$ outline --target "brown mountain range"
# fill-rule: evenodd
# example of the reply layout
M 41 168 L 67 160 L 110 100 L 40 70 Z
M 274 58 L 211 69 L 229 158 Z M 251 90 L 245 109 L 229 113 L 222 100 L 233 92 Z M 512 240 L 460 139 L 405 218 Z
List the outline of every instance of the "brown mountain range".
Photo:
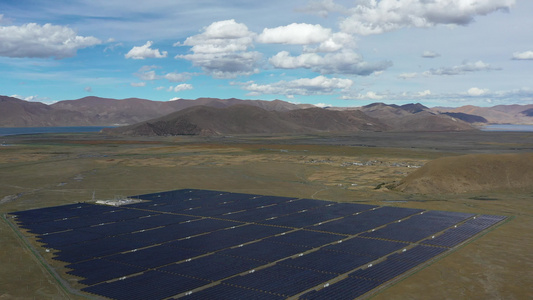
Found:
M 226 108 L 216 108 L 205 106 L 196 106 L 185 109 L 160 118 L 132 125 L 106 130 L 107 133 L 117 134 L 158 136 L 165 135 L 216 135 L 239 134 L 263 134 L 286 133 L 335 132 L 344 132 L 364 130 L 385 130 L 389 127 L 378 120 L 357 111 L 330 111 L 320 108 L 314 108 L 284 111 L 268 111 L 258 107 L 247 105 L 236 105 Z
M 495 124 L 533 124 L 533 115 L 530 113 L 533 109 L 533 104 L 529 105 L 501 105 L 490 107 L 479 107 L 470 105 L 454 108 L 447 108 L 439 107 L 432 109 L 442 113 L 463 113 L 482 117 L 487 120 L 488 123 Z
M 279 100 L 270 101 L 254 100 L 203 98 L 192 100 L 182 99 L 164 102 L 135 98 L 121 99 L 123 100 L 95 97 L 87 97 L 75 100 L 67 100 L 48 105 L 37 102 L 31 102 L 5 96 L 0 96 L 0 127 L 79 126 L 107 126 L 132 124 L 163 116 L 193 106 L 202 105 L 221 108 L 239 104 L 243 104 L 260 107 L 266 110 L 289 110 L 313 107 L 313 105 L 304 104 L 299 105 Z
M 408 104 L 400 106 L 396 105 L 389 105 L 382 103 L 375 103 L 359 108 L 359 110 L 372 117 L 379 119 L 390 127 L 394 131 L 457 131 L 472 130 L 472 126 L 468 124 L 467 120 L 464 120 L 433 111 L 419 103 L 413 104 Z
M 360 110 L 332 110 L 320 108 L 314 108 L 285 111 L 267 111 L 258 107 L 246 105 L 236 105 L 226 108 L 217 108 L 202 106 L 197 106 L 182 110 L 163 117 L 128 126 L 107 130 L 106 132 L 115 134 L 136 135 L 209 135 L 299 133 L 334 132 L 381 131 L 454 131 L 475 130 L 468 123 L 443 115 L 427 112 L 423 110 L 412 113 L 400 108 L 396 117 L 390 117 L 388 108 L 383 114 L 375 113 L 377 117 L 371 116 Z
M 437 113 L 420 104 L 409 104 L 401 106 L 378 103 L 369 105 L 356 110 L 319 109 L 311 105 L 298 105 L 278 100 L 270 101 L 208 98 L 201 98 L 194 100 L 180 100 L 164 102 L 133 98 L 119 100 L 107 98 L 87 97 L 76 100 L 67 100 L 48 105 L 36 102 L 30 102 L 6 96 L 0 96 L 0 126 L 8 127 L 55 126 L 106 126 L 139 124 L 128 128 L 128 134 L 168 135 L 181 134 L 218 134 L 315 132 L 319 131 L 338 132 L 350 132 L 362 130 L 373 131 L 453 131 L 473 129 L 468 123 L 446 115 Z M 238 108 L 224 110 L 235 106 Z M 174 124 L 172 129 L 169 124 Z

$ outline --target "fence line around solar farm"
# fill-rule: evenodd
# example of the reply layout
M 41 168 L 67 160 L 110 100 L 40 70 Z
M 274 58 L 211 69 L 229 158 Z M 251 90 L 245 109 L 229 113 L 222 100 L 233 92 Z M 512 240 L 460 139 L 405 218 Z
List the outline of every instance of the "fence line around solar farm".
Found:
M 82 294 L 77 290 L 71 287 L 71 285 L 56 272 L 56 270 L 49 265 L 44 258 L 33 246 L 29 241 L 27 237 L 22 234 L 13 221 L 13 215 L 9 219 L 6 213 L 1 215 L 3 219 L 15 233 L 20 240 L 22 244 L 26 247 L 38 262 L 38 265 L 44 269 L 45 273 L 49 274 L 59 286 L 59 290 L 64 293 L 67 298 L 69 294 L 83 297 L 87 296 Z

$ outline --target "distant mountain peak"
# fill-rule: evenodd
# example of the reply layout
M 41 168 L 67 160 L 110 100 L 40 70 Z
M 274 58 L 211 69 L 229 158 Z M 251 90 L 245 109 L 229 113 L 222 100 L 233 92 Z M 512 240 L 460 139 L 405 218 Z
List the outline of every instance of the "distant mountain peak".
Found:
M 408 103 L 410 104 L 401 105 L 400 108 L 407 111 L 412 113 L 416 113 L 429 110 L 429 108 L 419 103 L 414 103 L 416 104 Z

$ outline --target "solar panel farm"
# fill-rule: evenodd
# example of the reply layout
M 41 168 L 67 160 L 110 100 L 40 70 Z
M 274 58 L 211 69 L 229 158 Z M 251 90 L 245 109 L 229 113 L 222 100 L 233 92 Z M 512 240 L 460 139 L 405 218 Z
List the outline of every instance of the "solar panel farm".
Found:
M 170 297 L 181 297 L 192 299 L 250 299 L 299 297 L 303 299 L 321 299 L 338 297 L 345 299 L 358 297 L 456 246 L 505 219 L 501 216 L 484 215 L 358 204 L 337 203 L 328 201 L 186 189 L 131 197 L 149 201 L 117 207 L 80 203 L 12 213 L 11 215 L 21 227 L 36 235 L 37 240 L 55 254 L 54 259 L 67 263 L 68 274 L 79 276 L 83 292 L 115 299 L 166 299 Z
M 423 148 L 345 146 L 310 143 L 306 138 L 298 143 L 280 138 L 242 137 L 216 142 L 191 137 L 123 140 L 98 140 L 98 135 L 84 134 L 66 136 L 12 137 L 12 147 L 0 151 L 1 189 L 11 197 L 2 196 L 0 236 L 1 248 L 0 297 L 12 299 L 327 299 L 528 298 L 533 292 L 530 282 L 533 257 L 529 250 L 533 239 L 526 229 L 533 225 L 529 193 L 490 192 L 453 194 L 410 194 L 379 188 L 383 183 L 398 180 L 434 158 L 463 154 L 455 148 L 442 151 Z

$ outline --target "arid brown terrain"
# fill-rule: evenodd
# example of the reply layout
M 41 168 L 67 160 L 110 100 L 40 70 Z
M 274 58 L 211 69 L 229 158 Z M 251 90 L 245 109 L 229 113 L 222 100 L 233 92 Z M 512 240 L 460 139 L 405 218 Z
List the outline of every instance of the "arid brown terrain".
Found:
M 526 299 L 533 297 L 531 281 L 533 263 L 531 226 L 533 218 L 530 164 L 533 145 L 533 133 L 467 132 L 442 133 L 362 132 L 347 135 L 251 135 L 217 136 L 121 137 L 98 134 L 58 134 L 3 137 L 4 143 L 0 148 L 0 214 L 21 210 L 185 188 L 194 188 L 350 202 L 509 216 L 507 222 L 433 263 L 374 295 L 374 299 Z M 0 224 L 0 299 L 86 299 L 75 291 L 79 287 L 74 276 L 68 275 L 63 264 L 55 260 L 33 238 L 27 240 L 59 275 L 60 281 L 51 275 L 45 264 L 37 259 L 5 219 Z M 412 182 L 412 187 L 430 186 L 411 178 L 439 179 L 444 186 L 454 178 L 460 183 L 447 190 L 404 190 L 387 188 L 391 183 Z M 517 180 L 520 186 L 510 185 L 494 189 L 492 182 L 499 182 L 502 174 L 509 174 L 509 180 Z M 466 183 L 480 187 L 474 190 L 461 189 Z

